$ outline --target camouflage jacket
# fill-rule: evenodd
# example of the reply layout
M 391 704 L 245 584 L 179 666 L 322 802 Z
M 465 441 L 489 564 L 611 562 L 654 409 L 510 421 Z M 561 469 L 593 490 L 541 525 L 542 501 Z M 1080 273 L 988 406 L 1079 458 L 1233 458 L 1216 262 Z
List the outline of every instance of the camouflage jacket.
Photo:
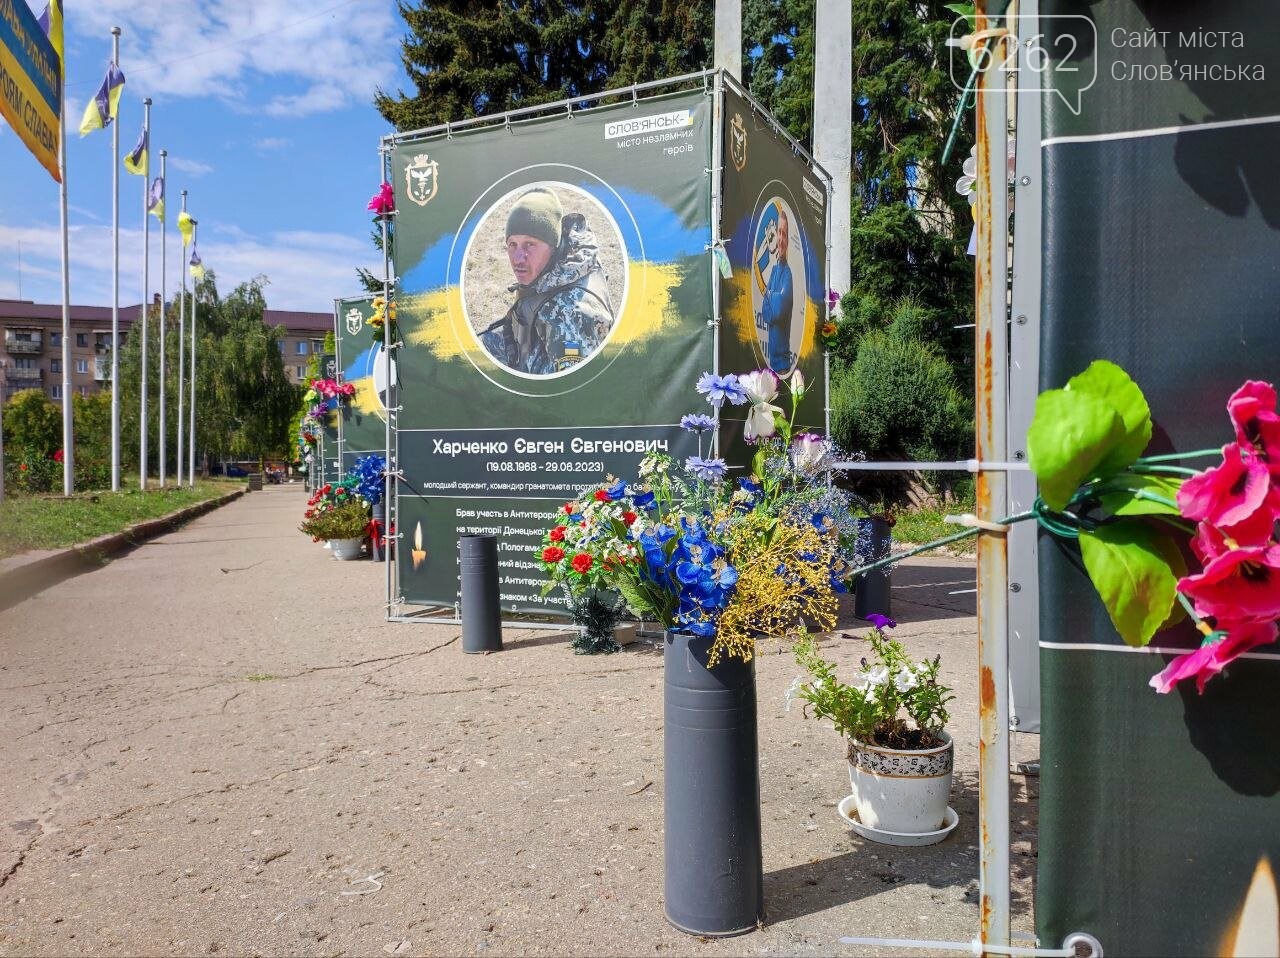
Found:
M 597 351 L 615 322 L 605 273 L 600 263 L 596 241 L 582 214 L 573 213 L 562 217 L 562 241 L 544 272 L 531 284 L 510 286 L 517 299 L 505 315 L 479 335 L 483 346 L 496 361 L 515 371 L 541 376 L 568 368 Z

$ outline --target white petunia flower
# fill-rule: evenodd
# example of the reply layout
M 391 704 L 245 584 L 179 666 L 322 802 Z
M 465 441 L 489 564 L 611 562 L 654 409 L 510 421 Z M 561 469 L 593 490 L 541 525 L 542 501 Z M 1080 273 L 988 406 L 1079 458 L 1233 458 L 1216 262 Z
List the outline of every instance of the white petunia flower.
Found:
M 915 687 L 919 684 L 917 675 L 911 669 L 904 667 L 897 674 L 894 678 L 894 686 L 900 692 L 906 692 Z

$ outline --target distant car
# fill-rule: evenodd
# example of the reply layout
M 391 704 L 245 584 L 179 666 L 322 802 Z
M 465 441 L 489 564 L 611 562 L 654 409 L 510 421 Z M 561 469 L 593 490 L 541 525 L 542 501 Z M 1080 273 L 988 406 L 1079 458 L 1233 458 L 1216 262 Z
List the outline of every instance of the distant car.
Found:
M 247 477 L 249 472 L 235 465 L 227 465 L 226 474 L 229 477 Z

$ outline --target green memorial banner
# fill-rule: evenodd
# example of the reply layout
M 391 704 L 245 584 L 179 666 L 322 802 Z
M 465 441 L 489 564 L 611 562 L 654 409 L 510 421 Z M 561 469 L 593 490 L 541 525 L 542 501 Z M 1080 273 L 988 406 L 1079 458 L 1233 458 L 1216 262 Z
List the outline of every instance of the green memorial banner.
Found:
M 722 373 L 768 368 L 784 378 L 799 370 L 807 386 L 796 426 L 825 434 L 827 401 L 824 352 L 819 333 L 827 317 L 827 182 L 776 128 L 764 110 L 728 85 L 723 99 L 721 233 L 730 273 L 720 273 L 720 364 Z M 720 449 L 732 465 L 749 462 L 751 452 L 742 440 L 743 406 L 721 409 Z
M 1271 0 L 1225 0 L 1215 3 L 1041 1 L 1043 49 L 1072 56 L 1055 78 L 1075 77 L 1076 87 L 1044 96 L 1044 254 L 1041 388 L 1058 388 L 1096 359 L 1110 359 L 1127 369 L 1149 399 L 1155 428 L 1150 454 L 1220 447 L 1234 438 L 1225 400 L 1247 379 L 1275 380 L 1280 349 L 1280 197 L 1273 166 L 1280 149 L 1280 85 L 1271 74 L 1280 54 L 1280 11 Z M 1108 956 L 1277 954 L 1275 867 L 1280 863 L 1280 695 L 1280 648 L 1271 642 L 1231 664 L 1199 693 L 1191 680 L 1160 696 L 1147 683 L 1178 652 L 1199 647 L 1202 637 L 1188 625 L 1157 634 L 1151 649 L 1123 645 L 1081 567 L 1080 550 L 1048 537 L 1041 539 L 1042 780 L 1036 916 L 1041 942 L 1053 948 L 1074 931 L 1096 935 Z
M 558 597 L 541 598 L 540 538 L 559 507 L 606 473 L 631 477 L 645 453 L 656 450 L 681 458 L 697 452 L 696 439 L 677 424 L 699 405 L 692 386 L 713 363 L 711 222 L 710 211 L 713 114 L 710 90 L 698 90 L 395 143 L 391 163 L 398 211 L 395 227 L 398 321 L 404 347 L 396 359 L 402 402 L 396 421 L 401 479 L 396 506 L 398 581 L 405 602 L 454 606 L 458 595 L 457 539 L 465 533 L 493 533 L 499 537 L 501 600 L 505 611 L 545 611 Z
M 349 471 L 357 459 L 371 453 L 385 455 L 385 389 L 383 385 L 382 332 L 367 323 L 374 312 L 372 295 L 335 301 L 335 334 L 340 381 L 354 385 L 356 395 L 342 402 L 340 426 L 342 473 Z
M 344 473 L 341 460 L 340 430 L 341 405 L 328 413 L 323 419 L 319 450 L 321 465 L 321 484 L 336 482 Z M 335 354 L 322 354 L 319 363 L 319 374 L 322 379 L 338 379 L 338 366 Z

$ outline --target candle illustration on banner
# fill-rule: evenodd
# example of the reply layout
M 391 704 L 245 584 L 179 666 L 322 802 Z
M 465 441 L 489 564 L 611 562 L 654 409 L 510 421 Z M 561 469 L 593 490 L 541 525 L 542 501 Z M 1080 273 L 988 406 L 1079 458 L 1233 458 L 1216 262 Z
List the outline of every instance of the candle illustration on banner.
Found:
M 421 522 L 416 522 L 414 537 L 414 547 L 411 553 L 413 566 L 415 570 L 419 568 L 426 556 L 426 552 L 422 547 L 422 533 Z

